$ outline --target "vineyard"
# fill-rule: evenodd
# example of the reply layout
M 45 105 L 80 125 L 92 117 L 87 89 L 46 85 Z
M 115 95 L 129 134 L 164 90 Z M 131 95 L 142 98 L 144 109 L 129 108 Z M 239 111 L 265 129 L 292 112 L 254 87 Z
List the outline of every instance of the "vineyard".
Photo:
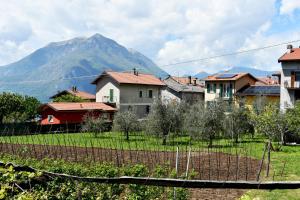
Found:
M 49 170 L 53 172 L 66 173 L 73 175 L 86 176 L 114 177 L 125 175 L 148 177 L 158 177 L 165 178 L 170 177 L 182 179 L 231 181 L 281 180 L 290 180 L 294 174 L 287 171 L 292 167 L 289 158 L 280 157 L 281 161 L 272 155 L 271 159 L 269 176 L 266 178 L 266 171 L 268 167 L 267 150 L 264 137 L 253 138 L 244 137 L 242 142 L 237 144 L 228 139 L 215 139 L 213 147 L 208 147 L 207 141 L 192 139 L 187 136 L 169 135 L 167 139 L 167 145 L 162 145 L 160 138 L 140 132 L 131 133 L 129 141 L 124 140 L 124 134 L 116 132 L 108 132 L 97 137 L 88 133 L 56 133 L 42 134 L 36 133 L 14 136 L 5 132 L 0 138 L 1 160 L 9 162 L 14 161 L 18 163 L 36 167 L 42 170 Z M 219 198 L 228 199 L 240 198 L 247 191 L 238 189 L 178 189 L 177 197 L 182 194 L 182 199 L 196 199 L 200 198 L 213 199 Z M 161 199 L 173 198 L 175 189 L 152 186 L 139 186 L 147 190 L 152 190 L 157 187 L 160 192 L 154 192 Z M 110 194 L 110 198 L 121 199 L 129 197 L 131 184 L 120 186 L 123 190 L 116 194 Z M 106 165 L 108 173 L 115 172 L 111 174 L 99 174 L 97 167 L 101 168 Z M 87 190 L 96 183 L 86 183 L 79 187 L 80 190 Z M 146 197 L 144 192 L 136 199 L 154 199 L 158 197 L 154 195 Z M 79 184 L 71 180 L 66 181 L 58 178 L 60 184 Z M 105 199 L 103 191 L 98 193 L 92 193 L 96 198 Z M 126 170 L 139 168 L 144 172 L 133 172 L 127 174 Z M 78 186 L 77 189 L 64 195 L 78 195 Z M 51 185 L 53 181 L 45 177 L 41 179 Z M 98 184 L 106 188 L 112 185 Z M 77 169 L 73 166 L 80 166 L 81 170 Z M 50 186 L 45 186 L 46 191 Z

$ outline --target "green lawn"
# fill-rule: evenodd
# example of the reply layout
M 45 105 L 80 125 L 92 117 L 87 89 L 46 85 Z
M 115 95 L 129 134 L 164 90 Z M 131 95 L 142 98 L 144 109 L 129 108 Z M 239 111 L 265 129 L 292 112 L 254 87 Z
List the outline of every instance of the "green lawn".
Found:
M 65 134 L 49 134 L 25 136 L 0 137 L 0 142 L 24 144 L 38 144 L 59 145 L 87 147 L 96 147 L 125 149 L 138 150 L 153 150 L 176 151 L 176 146 L 179 146 L 180 150 L 186 150 L 190 142 L 190 138 L 186 136 L 177 137 L 171 136 L 168 138 L 168 142 L 166 146 L 161 145 L 162 141 L 157 137 L 141 134 L 131 135 L 129 141 L 125 141 L 123 134 L 114 132 L 109 132 L 97 137 L 87 133 Z M 264 179 L 269 180 L 300 180 L 300 146 L 284 146 L 280 152 L 271 152 L 271 170 L 270 177 Z M 264 147 L 264 139 L 260 137 L 253 140 L 245 137 L 243 141 L 237 145 L 232 144 L 230 140 L 214 140 L 214 148 L 210 151 L 218 151 L 232 153 L 236 153 L 236 151 L 240 154 L 245 155 L 259 159 L 261 159 Z M 270 191 L 252 190 L 245 194 L 242 199 L 253 199 L 257 197 L 260 199 L 300 199 L 300 190 L 278 190 Z M 207 148 L 207 142 L 192 140 L 191 143 L 193 150 L 200 149 L 206 152 Z M 284 164 L 285 166 L 284 171 L 282 171 Z

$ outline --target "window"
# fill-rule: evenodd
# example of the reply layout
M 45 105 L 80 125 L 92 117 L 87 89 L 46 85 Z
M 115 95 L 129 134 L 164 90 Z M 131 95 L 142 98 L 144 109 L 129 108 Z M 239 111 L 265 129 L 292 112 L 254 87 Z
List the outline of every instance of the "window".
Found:
M 295 81 L 300 81 L 300 72 L 295 72 Z
M 150 106 L 148 104 L 146 107 L 146 114 L 149 114 L 150 112 Z
M 217 85 L 215 84 L 213 84 L 213 92 L 216 93 L 216 89 Z
M 48 115 L 48 123 L 53 123 L 54 122 L 54 118 L 53 115 Z
M 211 84 L 207 83 L 207 93 L 210 93 L 210 85 Z
M 110 102 L 113 102 L 114 98 L 113 100 L 114 95 L 113 97 L 114 93 L 114 90 L 112 89 L 110 89 L 110 94 L 109 98 Z
M 149 92 L 148 97 L 151 98 L 153 97 L 153 93 L 152 90 L 149 90 Z
M 128 106 L 128 111 L 132 111 L 133 109 L 131 105 Z
M 141 99 L 143 95 L 142 91 L 139 91 L 139 96 Z
M 220 83 L 220 97 L 223 97 L 223 85 L 224 84 Z

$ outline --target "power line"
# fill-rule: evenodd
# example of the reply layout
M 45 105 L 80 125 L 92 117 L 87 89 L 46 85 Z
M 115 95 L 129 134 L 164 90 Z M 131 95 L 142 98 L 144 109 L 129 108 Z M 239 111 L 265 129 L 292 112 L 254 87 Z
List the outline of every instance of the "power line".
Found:
M 223 54 L 212 56 L 207 57 L 203 58 L 188 60 L 180 62 L 172 63 L 164 65 L 160 65 L 159 67 L 163 67 L 175 65 L 184 64 L 189 63 L 202 61 L 214 59 L 222 57 L 236 55 L 246 53 L 253 51 L 255 51 L 262 50 L 279 46 L 284 45 L 290 44 L 291 43 L 300 42 L 300 39 L 296 40 L 290 41 L 289 42 L 285 42 L 277 44 L 275 44 L 267 46 L 256 48 L 244 50 Z
M 254 51 L 258 51 L 270 48 L 273 48 L 278 46 L 285 45 L 293 43 L 300 42 L 300 39 L 276 44 L 269 45 L 267 46 L 250 49 L 244 50 L 228 53 L 212 56 L 196 59 L 188 60 L 180 62 L 173 63 L 157 66 L 159 67 L 163 67 L 177 65 L 189 63 L 197 62 L 215 59 L 218 58 L 223 57 L 236 55 L 250 52 Z M 1 82 L 0 80 L 0 84 L 4 84 L 9 85 L 17 84 L 36 83 L 46 82 L 57 81 L 71 80 L 78 79 L 86 79 L 96 77 L 100 75 L 98 73 L 97 75 L 79 76 L 76 77 L 62 78 L 47 80 L 38 80 L 26 81 L 6 82 Z

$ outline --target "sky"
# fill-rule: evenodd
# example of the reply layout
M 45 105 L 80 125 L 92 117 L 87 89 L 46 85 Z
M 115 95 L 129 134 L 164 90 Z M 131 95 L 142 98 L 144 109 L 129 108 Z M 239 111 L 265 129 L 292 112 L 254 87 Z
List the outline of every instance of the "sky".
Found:
M 286 44 L 277 47 L 238 55 L 178 65 L 164 66 L 173 63 L 186 61 L 271 45 L 300 39 L 300 0 L 212 0 L 208 1 L 200 0 L 86 0 L 45 0 L 41 1 L 31 0 L 0 0 L 0 66 L 14 62 L 51 42 L 66 40 L 76 37 L 88 37 L 94 34 L 99 33 L 114 40 L 128 48 L 132 48 L 147 56 L 169 73 L 175 75 L 193 74 L 203 71 L 211 73 L 237 66 L 246 66 L 266 70 L 277 70 L 281 67 L 276 60 L 286 51 Z M 300 42 L 292 43 L 295 47 L 299 47 Z

